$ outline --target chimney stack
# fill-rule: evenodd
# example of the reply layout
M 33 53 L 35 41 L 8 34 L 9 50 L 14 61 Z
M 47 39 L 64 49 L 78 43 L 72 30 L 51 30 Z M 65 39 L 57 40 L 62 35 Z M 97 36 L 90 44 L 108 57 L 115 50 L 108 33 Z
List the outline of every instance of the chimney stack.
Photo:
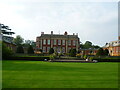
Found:
M 65 31 L 64 35 L 65 35 L 69 34 Z
M 75 34 L 78 36 L 78 33 Z
M 51 35 L 53 35 L 53 31 L 51 31 Z
M 41 35 L 45 33 L 43 32 L 41 32 Z

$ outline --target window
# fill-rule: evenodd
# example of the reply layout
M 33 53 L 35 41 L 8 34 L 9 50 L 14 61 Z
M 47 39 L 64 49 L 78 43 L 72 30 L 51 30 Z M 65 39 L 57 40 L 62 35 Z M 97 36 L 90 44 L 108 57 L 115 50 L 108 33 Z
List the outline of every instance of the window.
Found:
M 62 53 L 65 53 L 65 47 L 62 47 Z
M 73 40 L 73 44 L 75 47 L 76 43 L 76 40 Z
M 44 46 L 46 43 L 46 39 L 44 39 L 43 42 Z
M 43 47 L 43 52 L 46 52 L 46 47 Z
M 61 40 L 58 40 L 58 45 L 61 45 Z
M 70 51 L 70 49 L 72 48 L 68 47 L 68 51 Z
M 48 40 L 47 44 L 50 45 L 50 40 Z
M 68 45 L 71 45 L 71 40 L 68 40 Z
M 62 45 L 65 45 L 65 40 L 62 40 Z
M 60 53 L 61 49 L 61 47 L 58 47 L 57 50 L 58 53 Z
M 47 47 L 47 52 L 49 52 L 50 47 Z
M 54 40 L 54 45 L 56 45 L 56 40 Z

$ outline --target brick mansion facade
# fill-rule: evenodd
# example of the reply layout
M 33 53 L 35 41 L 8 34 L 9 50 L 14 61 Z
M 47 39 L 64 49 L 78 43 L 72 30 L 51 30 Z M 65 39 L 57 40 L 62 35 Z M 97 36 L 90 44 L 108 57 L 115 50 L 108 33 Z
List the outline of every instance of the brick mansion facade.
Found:
M 102 48 L 104 49 L 108 49 L 109 51 L 110 56 L 120 56 L 120 36 L 119 36 L 117 41 L 111 41 L 110 43 L 106 43 L 106 45 Z
M 66 32 L 63 34 L 53 34 L 53 31 L 51 31 L 51 34 L 44 34 L 44 32 L 41 33 L 41 36 L 38 36 L 36 39 L 36 44 L 37 50 L 42 49 L 42 50 L 44 53 L 48 53 L 50 48 L 51 48 L 55 49 L 53 50 L 59 53 L 61 52 L 62 53 L 68 53 L 71 48 L 75 48 L 78 52 L 79 46 L 79 41 L 80 43 L 79 38 L 77 34 L 75 36 L 74 32 L 73 35 L 68 35 L 68 33 Z

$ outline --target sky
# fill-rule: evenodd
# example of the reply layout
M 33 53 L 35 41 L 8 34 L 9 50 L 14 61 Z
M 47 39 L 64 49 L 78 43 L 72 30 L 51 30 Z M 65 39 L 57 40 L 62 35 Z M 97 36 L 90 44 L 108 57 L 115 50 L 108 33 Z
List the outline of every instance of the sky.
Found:
M 66 31 L 71 35 L 74 33 L 78 33 L 79 38 L 82 43 L 85 43 L 85 41 L 90 41 L 95 45 L 104 46 L 106 42 L 114 41 L 118 39 L 118 1 L 116 0 L 97 0 L 99 1 L 91 0 L 65 0 L 66 1 L 60 0 L 62 1 L 54 0 L 7 0 L 0 0 L 0 23 L 4 24 L 8 26 L 12 29 L 12 31 L 16 33 L 13 37 L 16 37 L 16 35 L 20 35 L 26 40 L 32 40 L 36 41 L 36 37 L 41 35 L 41 32 L 44 32 L 46 34 L 50 34 L 52 30 L 54 34 L 62 34 Z

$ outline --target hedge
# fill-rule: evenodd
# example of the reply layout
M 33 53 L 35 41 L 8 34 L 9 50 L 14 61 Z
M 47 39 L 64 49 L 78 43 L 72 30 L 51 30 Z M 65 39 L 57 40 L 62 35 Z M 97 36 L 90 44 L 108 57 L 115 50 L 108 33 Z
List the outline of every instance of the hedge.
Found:
M 92 60 L 97 60 L 99 62 L 120 62 L 120 59 L 94 59 Z
M 22 60 L 35 61 L 44 61 L 45 59 L 50 60 L 50 57 L 49 56 L 45 57 L 46 56 L 42 57 L 12 57 L 7 60 Z

